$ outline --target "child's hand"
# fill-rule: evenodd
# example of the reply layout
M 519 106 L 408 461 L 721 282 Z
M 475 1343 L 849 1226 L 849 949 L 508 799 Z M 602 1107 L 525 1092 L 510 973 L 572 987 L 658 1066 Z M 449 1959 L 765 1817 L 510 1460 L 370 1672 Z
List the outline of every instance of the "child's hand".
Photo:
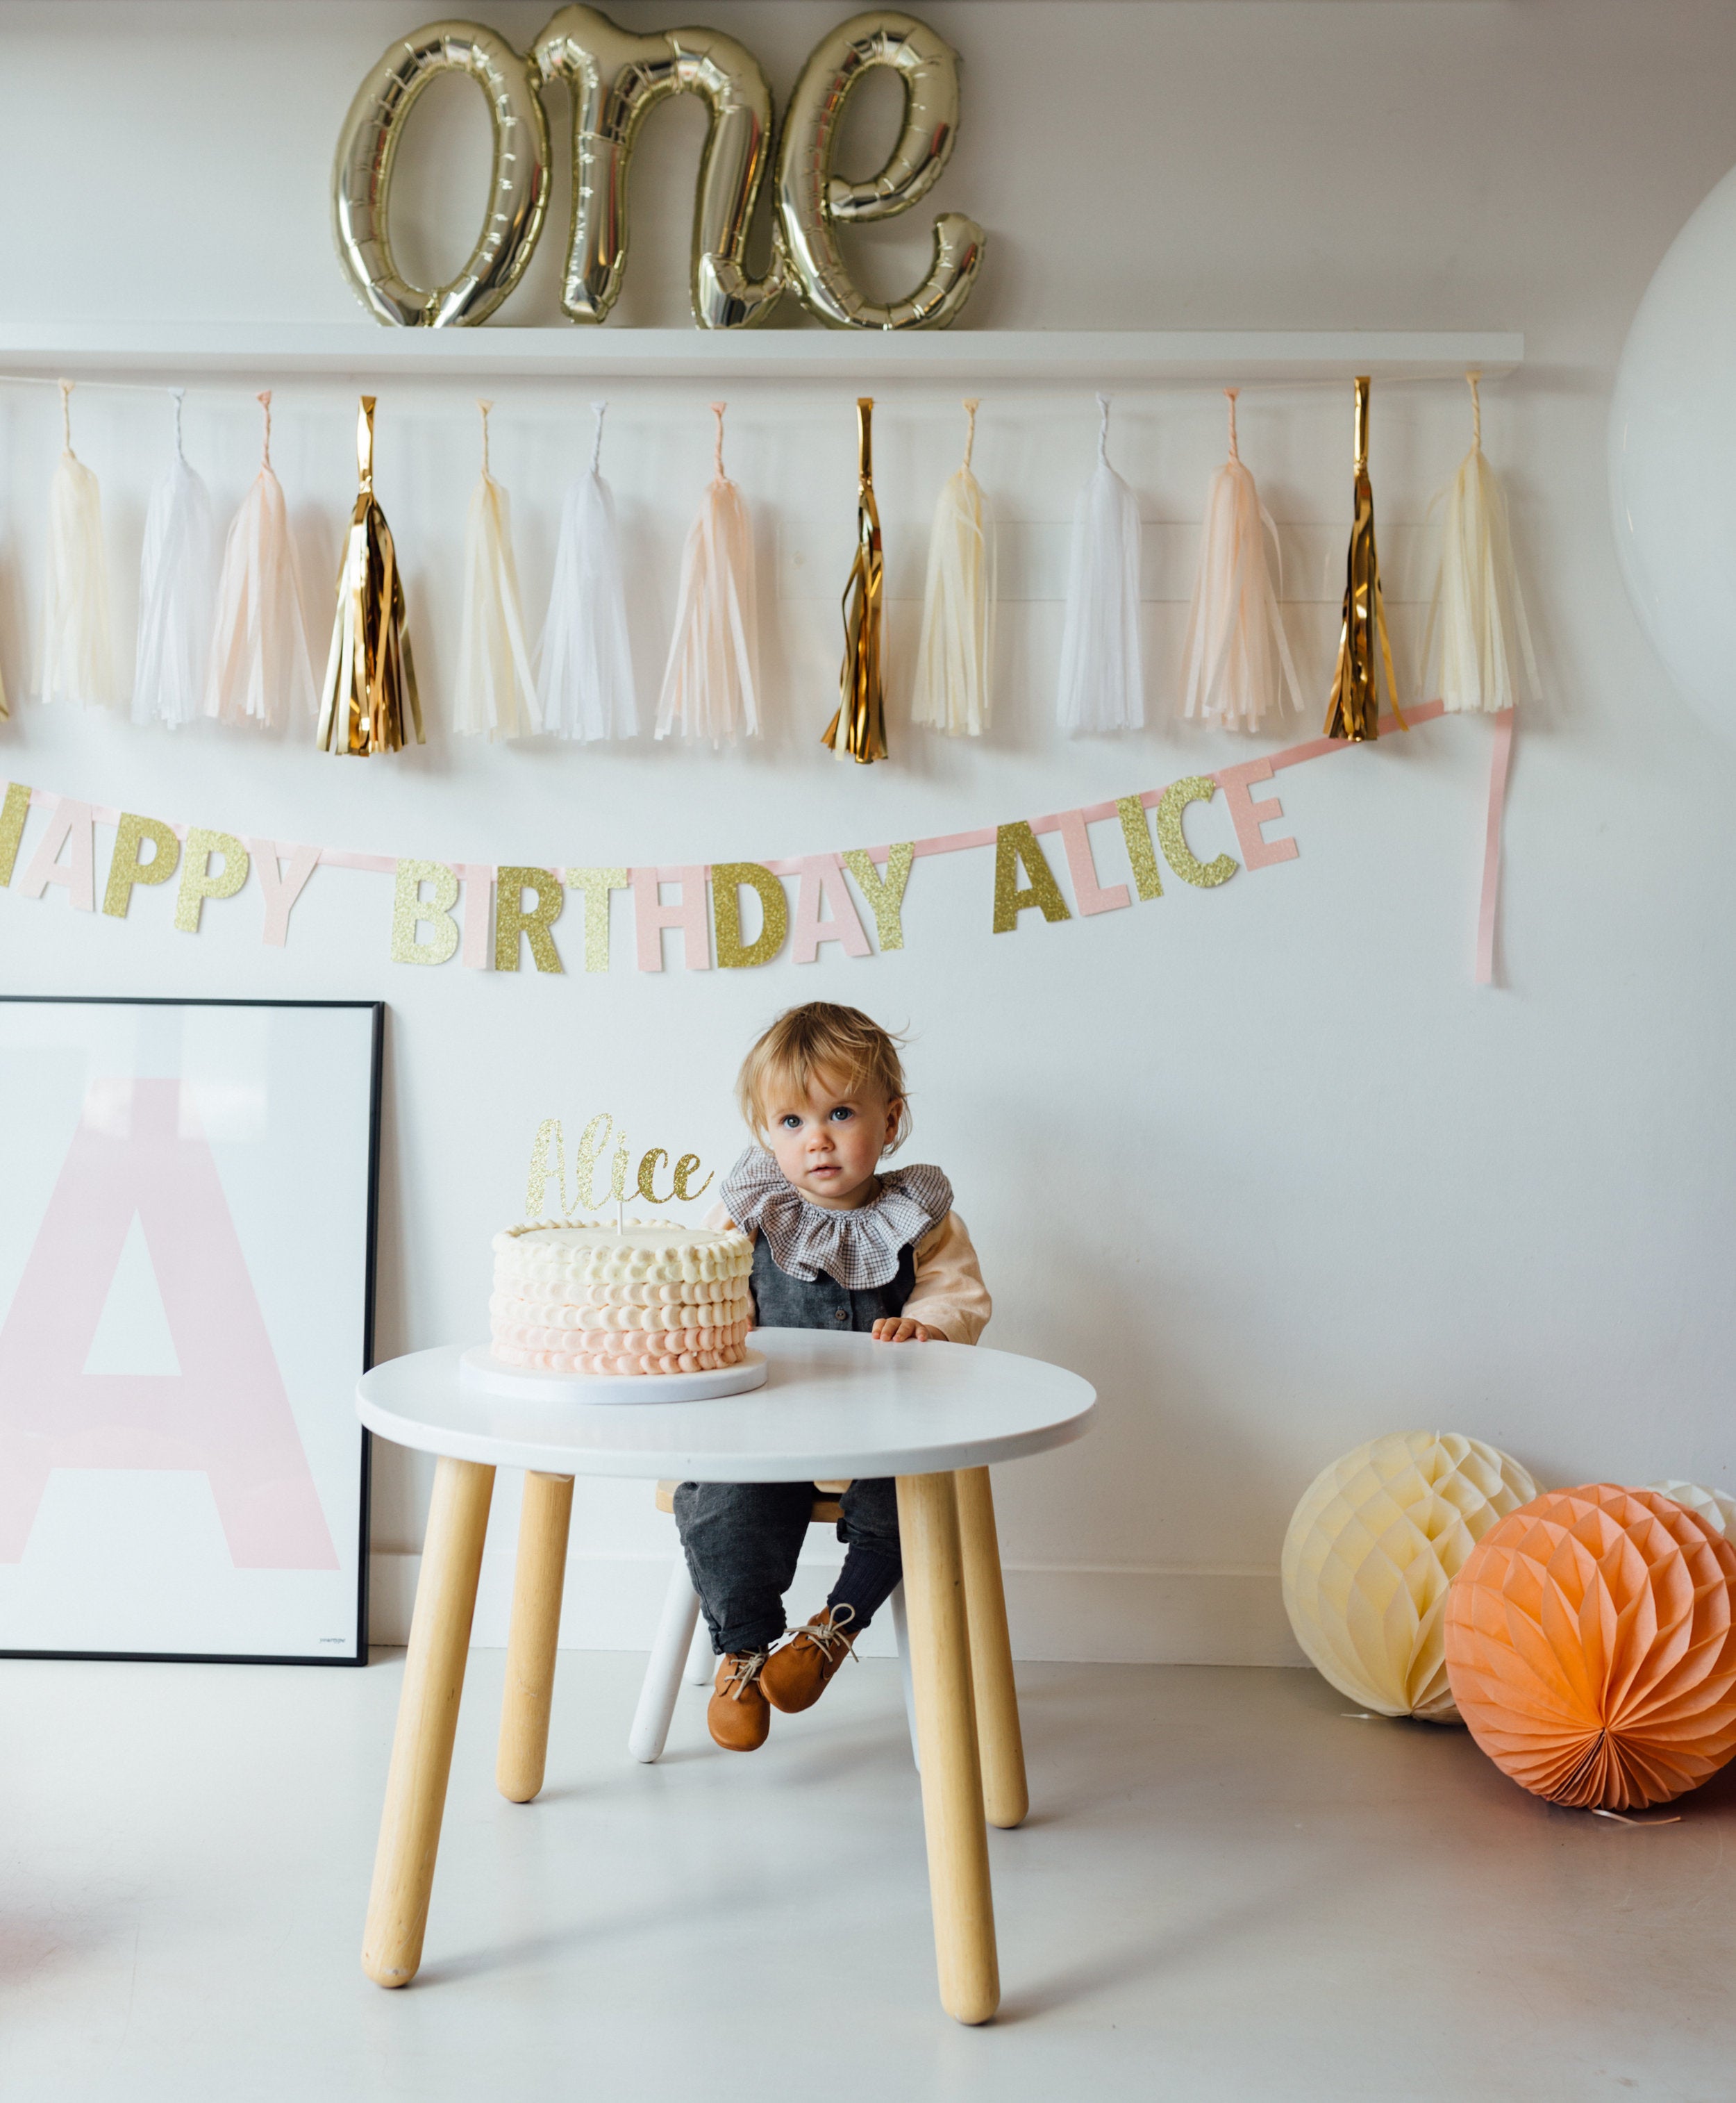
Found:
M 943 1332 L 913 1320 L 904 1318 L 881 1318 L 874 1323 L 872 1333 L 873 1340 L 887 1342 L 945 1340 Z

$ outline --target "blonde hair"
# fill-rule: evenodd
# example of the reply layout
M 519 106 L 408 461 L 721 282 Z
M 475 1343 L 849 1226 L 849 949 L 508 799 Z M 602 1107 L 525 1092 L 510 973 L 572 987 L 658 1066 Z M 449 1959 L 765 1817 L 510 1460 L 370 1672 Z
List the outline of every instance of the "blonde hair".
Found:
M 816 1001 L 785 1011 L 757 1039 L 744 1061 L 737 1080 L 736 1099 L 744 1120 L 757 1136 L 767 1130 L 769 1091 L 779 1084 L 793 1087 L 805 1099 L 815 1078 L 841 1079 L 846 1092 L 868 1086 L 890 1102 L 896 1099 L 903 1105 L 896 1133 L 886 1152 L 895 1151 L 908 1135 L 910 1125 L 907 1087 L 899 1056 L 901 1040 L 856 1008 Z

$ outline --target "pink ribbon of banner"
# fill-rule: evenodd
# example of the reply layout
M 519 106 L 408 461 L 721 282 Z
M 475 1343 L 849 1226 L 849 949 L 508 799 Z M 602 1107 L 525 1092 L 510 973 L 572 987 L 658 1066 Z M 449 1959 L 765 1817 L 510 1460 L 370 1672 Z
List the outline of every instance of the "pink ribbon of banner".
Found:
M 1277 798 L 1255 800 L 1250 788 L 1284 770 L 1330 754 L 1359 749 L 1346 740 L 1321 736 L 1212 771 L 1209 776 L 1223 793 L 1246 868 L 1253 870 L 1295 859 L 1299 851 L 1294 838 L 1267 840 L 1263 828 L 1284 816 Z M 1476 983 L 1493 985 L 1501 869 L 1503 822 L 1513 736 L 1513 712 L 1510 709 L 1494 716 L 1476 943 Z M 395 874 L 400 857 L 282 842 L 273 843 L 282 857 L 314 852 L 319 865 L 373 874 Z M 917 839 L 912 845 L 912 859 L 995 846 L 999 828 L 989 825 Z M 1071 811 L 1049 813 L 1028 820 L 1033 834 L 1052 833 L 1117 817 L 1117 799 L 1109 799 Z M 499 865 L 453 861 L 445 865 L 463 878 L 497 877 Z M 1444 702 L 1435 700 L 1413 709 L 1407 718 L 1411 728 L 1445 714 Z M 805 857 L 768 860 L 758 865 L 779 876 L 802 874 Z M 116 807 L 90 806 L 95 823 L 113 826 L 122 815 Z M 32 806 L 51 807 L 64 800 L 53 791 L 32 789 Z M 1147 808 L 1157 806 L 1164 792 L 1161 788 L 1140 791 L 1138 800 Z M 684 870 L 676 865 L 658 868 L 658 881 L 679 882 Z M 890 843 L 868 847 L 872 858 L 882 862 L 890 853 Z M 162 821 L 183 840 L 190 829 L 185 821 Z M 1381 718 L 1382 736 L 1399 727 L 1390 714 Z

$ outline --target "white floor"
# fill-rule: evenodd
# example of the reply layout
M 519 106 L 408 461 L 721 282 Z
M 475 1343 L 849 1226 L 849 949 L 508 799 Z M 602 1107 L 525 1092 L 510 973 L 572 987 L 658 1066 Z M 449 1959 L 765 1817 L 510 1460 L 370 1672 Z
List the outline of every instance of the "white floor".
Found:
M 1601 2096 L 1725 2103 L 1736 2093 L 1736 1781 L 1687 1799 L 1682 1823 L 1640 1830 L 1543 1807 L 1503 1780 L 1460 1732 L 1350 1719 L 1346 1702 L 1305 1671 L 1068 1665 L 1021 1667 L 1034 1811 L 1025 1830 L 991 1838 L 1006 2004 L 994 2026 L 967 2032 L 940 2012 L 934 1990 L 919 1807 L 892 1665 L 865 1662 L 751 1758 L 714 1752 L 689 1688 L 662 1766 L 635 1767 L 623 1746 L 640 1661 L 623 1654 L 562 1653 L 548 1790 L 534 1807 L 507 1805 L 491 1785 L 502 1653 L 473 1653 L 422 1975 L 407 1991 L 381 1993 L 357 1968 L 361 1925 L 400 1668 L 393 1652 L 366 1671 L 0 1663 L 0 2095 L 21 2103 L 330 2103 L 583 2096 L 599 2103 L 1126 2099 L 1213 2103 L 1590 2103 Z

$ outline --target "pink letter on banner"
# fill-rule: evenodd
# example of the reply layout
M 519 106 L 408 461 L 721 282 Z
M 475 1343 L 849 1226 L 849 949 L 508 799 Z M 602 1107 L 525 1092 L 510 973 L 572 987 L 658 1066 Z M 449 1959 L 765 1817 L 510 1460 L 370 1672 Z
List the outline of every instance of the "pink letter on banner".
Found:
M 234 1565 L 242 1568 L 336 1569 L 338 1561 L 210 1147 L 198 1130 L 193 1099 L 175 1078 L 95 1081 L 0 1336 L 0 1562 L 20 1562 L 50 1472 L 55 1468 L 201 1471 L 207 1474 Z M 83 1371 L 134 1216 L 140 1218 L 181 1372 L 178 1375 L 87 1374 Z
M 1218 771 L 1216 776 L 1230 811 L 1246 869 L 1253 870 L 1298 858 L 1299 847 L 1293 837 L 1268 842 L 1261 832 L 1263 825 L 1282 818 L 1282 807 L 1276 797 L 1256 802 L 1249 796 L 1249 784 L 1271 780 L 1272 770 L 1269 759 L 1262 758 L 1234 765 Z
M 91 806 L 62 797 L 56 803 L 48 826 L 18 887 L 22 896 L 40 899 L 49 883 L 65 886 L 72 906 L 87 912 L 95 911 L 93 818 Z M 57 860 L 62 849 L 71 843 L 66 863 Z
M 266 909 L 263 939 L 264 945 L 285 947 L 290 914 L 319 863 L 319 847 L 249 837 L 246 842 L 264 895 Z M 286 856 L 290 864 L 286 872 L 280 868 L 280 856 Z
M 1074 891 L 1077 909 L 1084 916 L 1127 907 L 1130 902 L 1129 891 L 1124 884 L 1104 889 L 1099 885 L 1086 824 L 1082 810 L 1077 809 L 1060 814 L 1059 822 Z
M 836 853 L 806 856 L 799 861 L 800 880 L 792 945 L 792 961 L 798 964 L 815 963 L 821 942 L 838 941 L 850 957 L 867 957 L 872 953 L 846 887 L 841 857 Z M 832 917 L 822 918 L 823 909 L 829 902 Z
M 668 927 L 679 929 L 683 936 L 683 957 L 686 969 L 709 969 L 709 918 L 707 909 L 705 866 L 682 866 L 668 881 L 679 882 L 682 897 L 673 905 L 663 903 L 660 893 L 660 872 L 656 868 L 633 868 L 630 874 L 635 906 L 637 969 L 646 972 L 663 970 L 662 931 Z

